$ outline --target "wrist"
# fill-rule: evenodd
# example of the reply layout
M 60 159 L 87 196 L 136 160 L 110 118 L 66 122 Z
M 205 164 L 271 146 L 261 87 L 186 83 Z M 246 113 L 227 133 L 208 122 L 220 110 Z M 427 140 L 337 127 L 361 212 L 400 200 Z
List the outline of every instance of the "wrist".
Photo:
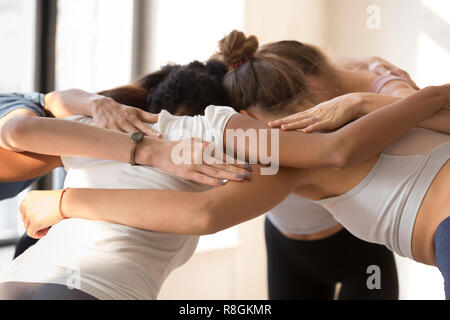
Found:
M 367 107 L 368 105 L 368 98 L 365 94 L 361 93 L 353 93 L 352 96 L 352 106 L 351 111 L 353 112 L 354 118 L 355 118 L 366 115 L 370 112 Z
M 162 141 L 158 139 L 153 138 L 146 136 L 137 148 L 136 153 L 135 159 L 136 163 L 142 165 L 155 166 L 156 162 L 155 159 L 157 154 L 161 153 Z

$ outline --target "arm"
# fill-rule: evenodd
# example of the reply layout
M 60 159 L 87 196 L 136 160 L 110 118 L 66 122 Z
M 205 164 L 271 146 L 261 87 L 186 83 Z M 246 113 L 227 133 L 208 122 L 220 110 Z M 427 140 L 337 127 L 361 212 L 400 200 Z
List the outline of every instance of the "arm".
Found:
M 150 136 L 161 137 L 161 134 L 149 127 L 146 123 L 153 123 L 157 121 L 157 116 L 134 107 L 128 106 L 117 102 L 111 98 L 98 94 L 91 93 L 78 89 L 70 89 L 68 90 L 52 92 L 44 96 L 44 109 L 51 113 L 57 118 L 64 118 L 73 115 L 84 115 L 92 117 L 95 125 L 100 127 L 118 131 L 132 133 L 137 131 L 141 131 Z
M 399 138 L 408 130 L 441 109 L 450 105 L 449 98 L 449 85 L 437 87 L 428 87 L 410 96 L 364 116 L 340 129 L 332 133 L 326 134 L 300 134 L 296 132 L 280 132 L 280 165 L 305 168 L 323 166 L 334 167 L 345 167 L 366 159 L 379 152 Z M 245 119 L 241 116 L 232 118 L 230 124 L 232 128 L 264 128 L 265 126 L 255 120 Z M 270 138 L 268 149 L 270 151 Z
M 32 112 L 25 109 L 18 109 L 11 112 L 0 120 L 0 147 L 11 151 L 20 152 L 26 151 L 41 154 L 59 156 L 76 156 L 112 160 L 124 162 L 129 162 L 130 158 L 131 144 L 129 134 L 97 127 L 77 122 L 58 119 L 44 118 L 38 118 Z M 185 179 L 213 186 L 220 186 L 223 180 L 243 181 L 248 172 L 244 168 L 230 165 L 210 164 L 191 164 L 175 165 L 171 159 L 171 150 L 178 142 L 167 141 L 149 137 L 145 137 L 143 143 L 138 146 L 136 154 L 136 160 L 138 164 L 154 166 L 160 169 Z M 44 164 L 39 170 L 45 171 L 48 167 Z M 52 167 L 56 162 L 52 160 L 48 164 Z M 206 148 L 209 144 L 204 142 L 201 147 Z M 21 172 L 14 173 L 20 176 Z M 7 180 L 6 176 L 1 178 Z
M 398 96 L 390 95 L 391 91 L 384 94 L 380 94 L 360 92 L 346 94 L 320 104 L 312 108 L 270 123 L 271 127 L 280 127 L 284 130 L 301 130 L 306 133 L 325 130 L 330 131 L 341 127 L 346 124 L 372 112 L 404 99 Z M 445 133 L 450 135 L 450 109 L 447 107 L 438 111 L 417 125 L 417 126 Z M 400 82 L 400 88 L 394 81 L 389 89 L 400 90 L 407 96 L 418 92 L 411 89 L 403 88 L 404 82 Z
M 391 104 L 402 99 L 397 96 L 389 96 L 366 93 L 360 93 L 362 103 L 356 106 L 357 110 L 356 112 L 357 116 L 362 116 Z M 441 109 L 417 125 L 417 126 L 428 129 L 448 134 L 450 134 L 450 109 L 448 107 Z M 418 91 L 409 88 L 405 88 L 402 84 L 396 88 L 394 83 L 392 89 L 402 92 L 406 97 Z
M 128 134 L 116 132 L 77 122 L 64 120 L 37 117 L 25 109 L 18 109 L 11 112 L 0 120 L 0 147 L 15 152 L 22 152 L 27 151 L 42 154 L 57 156 L 61 155 L 70 156 L 80 156 L 128 162 L 131 145 Z M 147 138 L 141 150 L 151 151 L 155 139 Z M 151 164 L 149 163 L 142 163 L 149 160 L 139 156 L 142 164 Z
M 206 234 L 215 232 L 255 217 L 265 212 L 282 201 L 295 187 L 301 177 L 301 170 L 281 168 L 277 175 L 260 175 L 256 173 L 251 180 L 240 184 L 230 183 L 223 187 L 197 193 L 160 190 L 125 190 L 71 189 L 67 191 L 61 203 L 62 212 L 68 217 L 107 221 L 155 231 L 188 234 Z M 331 134 L 302 134 L 286 132 L 280 139 L 280 158 L 282 162 L 305 166 L 336 165 L 350 164 L 364 159 L 378 152 L 424 117 L 450 102 L 450 85 L 426 88 L 418 93 L 382 109 L 378 110 Z M 39 191 L 30 193 L 21 206 L 23 220 L 30 236 L 41 237 L 45 235 L 49 227 L 60 221 L 59 201 L 61 196 L 61 191 Z M 263 124 L 247 117 L 236 115 L 229 122 L 227 128 L 266 128 Z M 404 118 L 404 109 L 413 110 L 408 117 Z M 335 163 L 330 162 L 334 154 L 340 154 Z
M 27 152 L 23 153 L 18 153 L 1 148 L 0 149 L 0 183 L 7 182 L 13 182 L 24 181 L 40 177 L 50 172 L 54 169 L 62 165 L 59 157 L 37 154 Z
M 411 88 L 418 90 L 420 89 L 411 78 L 409 74 L 405 71 L 401 69 L 389 62 L 379 57 L 374 56 L 372 57 L 359 58 L 355 57 L 344 57 L 340 56 L 342 57 L 337 57 L 333 60 L 333 64 L 340 68 L 350 71 L 366 71 L 379 76 L 389 73 L 403 78 L 403 83 L 407 82 L 405 83 Z
M 267 176 L 255 174 L 251 181 L 246 181 L 241 183 L 229 182 L 225 186 L 198 193 L 177 191 L 159 190 L 70 189 L 64 194 L 61 209 L 66 217 L 111 222 L 142 229 L 163 232 L 200 235 L 214 233 L 251 219 L 263 214 L 281 202 L 290 194 L 297 183 L 300 172 L 296 169 L 282 168 L 277 175 Z M 62 220 L 59 210 L 59 201 L 62 190 L 56 191 L 34 191 L 29 193 L 20 208 L 26 229 L 29 235 L 36 238 L 44 237 L 50 226 Z

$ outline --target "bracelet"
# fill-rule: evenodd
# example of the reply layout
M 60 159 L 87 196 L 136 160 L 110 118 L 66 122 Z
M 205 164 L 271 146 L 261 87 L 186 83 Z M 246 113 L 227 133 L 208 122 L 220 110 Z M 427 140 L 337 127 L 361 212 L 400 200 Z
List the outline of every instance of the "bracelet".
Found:
M 69 219 L 63 214 L 62 207 L 62 203 L 63 197 L 66 191 L 67 191 L 72 188 L 67 188 L 63 190 L 60 197 L 59 204 L 59 210 L 60 216 L 64 219 Z

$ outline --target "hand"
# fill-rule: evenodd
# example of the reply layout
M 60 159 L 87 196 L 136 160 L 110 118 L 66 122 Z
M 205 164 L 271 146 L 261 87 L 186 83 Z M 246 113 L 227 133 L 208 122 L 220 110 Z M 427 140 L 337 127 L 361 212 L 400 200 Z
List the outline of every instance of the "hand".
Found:
M 217 160 L 217 164 L 202 158 L 206 154 L 210 154 L 214 155 L 214 145 L 195 138 L 188 138 L 181 141 L 176 141 L 158 140 L 149 138 L 145 138 L 143 143 L 138 148 L 136 156 L 136 161 L 140 164 L 151 165 L 159 169 L 178 177 L 188 180 L 216 187 L 225 185 L 224 180 L 236 181 L 240 182 L 251 177 L 251 166 L 243 164 L 234 164 L 236 161 L 225 154 L 222 159 L 214 158 L 208 160 Z M 172 153 L 179 149 L 184 150 L 191 150 L 187 160 L 179 164 L 175 163 L 172 158 Z M 176 157 L 182 159 L 185 155 L 181 151 Z M 232 164 L 227 164 L 227 159 Z
M 377 57 L 371 57 L 366 60 L 367 68 L 369 71 L 378 75 L 384 75 L 388 73 L 395 75 L 402 78 L 412 87 L 417 90 L 421 90 L 420 89 L 411 78 L 409 74 L 405 71 L 399 68 L 387 61 L 381 58 Z
M 161 138 L 161 134 L 150 127 L 147 123 L 154 123 L 158 121 L 158 115 L 149 113 L 137 108 L 132 107 L 120 104 L 108 97 L 98 96 L 92 100 L 92 117 L 95 125 L 101 127 L 127 133 L 133 133 L 139 131 L 143 132 L 146 135 Z
M 269 123 L 270 127 L 281 127 L 282 130 L 301 130 L 305 133 L 308 133 L 321 130 L 332 130 L 338 128 L 355 119 L 359 115 L 358 108 L 362 101 L 362 96 L 358 93 L 350 93 L 322 103 L 314 107 L 302 112 L 274 121 Z
M 45 236 L 48 232 L 51 226 L 55 225 L 63 219 L 59 211 L 59 201 L 62 191 L 63 190 L 55 190 L 53 191 L 33 191 L 29 192 L 21 204 L 19 209 L 21 213 L 23 223 L 28 235 L 32 238 L 39 239 Z

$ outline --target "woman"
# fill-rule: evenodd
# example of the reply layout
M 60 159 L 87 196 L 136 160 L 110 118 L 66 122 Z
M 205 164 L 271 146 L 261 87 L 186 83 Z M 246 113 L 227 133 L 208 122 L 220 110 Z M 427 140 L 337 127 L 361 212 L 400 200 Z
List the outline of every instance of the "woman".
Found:
M 308 274 L 308 286 L 305 281 L 299 282 L 299 278 L 305 278 L 301 268 L 296 267 L 293 275 L 298 280 L 293 282 L 291 277 L 285 281 L 285 275 L 277 274 L 271 266 L 271 261 L 284 261 L 277 265 L 284 269 L 293 262 L 286 261 L 294 255 L 285 253 L 288 247 L 286 243 L 296 243 L 295 249 L 298 257 L 305 259 L 304 266 L 319 267 L 324 261 L 316 254 L 319 252 L 328 256 L 335 254 L 336 259 L 327 258 L 327 274 L 334 277 L 341 276 L 344 271 L 345 280 L 340 293 L 340 298 L 344 299 L 349 298 L 396 298 L 398 293 L 395 264 L 392 253 L 381 246 L 367 243 L 356 238 L 347 232 L 340 232 L 339 236 L 334 237 L 327 242 L 323 241 L 303 241 L 305 245 L 297 239 L 302 236 L 306 230 L 315 230 L 316 234 L 307 236 L 309 240 L 317 236 L 318 228 L 330 228 L 333 234 L 342 229 L 326 210 L 321 207 L 299 197 L 292 195 L 270 214 L 269 218 L 279 224 L 289 219 L 290 230 L 296 227 L 296 241 L 289 240 L 272 227 L 275 235 L 266 234 L 266 241 L 269 247 L 277 244 L 270 243 L 273 238 L 282 237 L 283 250 L 269 250 L 269 294 L 271 298 L 332 298 L 334 294 L 334 283 L 325 285 L 317 282 L 311 283 L 311 278 Z M 383 267 L 382 290 L 370 291 L 362 280 L 367 274 L 355 272 L 367 268 L 367 260 L 369 256 L 373 263 L 376 256 L 376 264 Z M 166 87 L 160 86 L 158 91 L 167 90 L 165 96 L 170 95 L 175 98 L 186 90 L 181 86 L 175 86 L 170 90 Z M 352 247 L 354 252 L 358 251 L 357 255 L 343 259 L 339 249 Z M 177 114 L 188 114 L 203 113 L 198 110 L 178 110 L 171 105 L 168 110 Z M 204 79 L 195 78 L 196 85 L 190 81 L 189 88 L 203 87 L 206 93 L 207 87 Z M 191 76 L 175 73 L 170 76 L 174 79 L 185 77 L 194 80 Z M 193 95 L 204 96 L 199 92 L 191 90 Z M 299 249 L 300 245 L 304 245 L 303 255 Z M 378 59 L 371 59 L 371 63 L 379 63 Z M 330 260 L 339 265 L 330 266 Z M 158 109 L 150 109 L 150 111 L 156 113 Z M 393 66 L 387 66 L 391 71 Z M 307 253 L 308 248 L 313 252 Z M 324 236 L 324 231 L 319 233 Z M 121 98 L 117 94 L 115 98 Z M 329 270 L 335 270 L 334 274 Z M 268 220 L 267 226 L 271 225 Z M 356 59 L 352 59 L 353 64 Z M 385 61 L 382 66 L 386 66 Z M 303 217 L 298 215 L 302 213 Z
M 167 81 L 162 82 L 153 92 L 151 101 L 148 110 L 155 113 L 158 112 L 157 105 L 164 105 L 170 112 L 178 114 L 195 114 L 202 113 L 205 106 L 215 102 L 224 101 L 224 95 L 214 85 L 216 79 L 209 77 L 205 79 L 205 74 L 199 73 L 193 74 L 194 67 L 199 68 L 203 67 L 198 63 L 193 63 L 187 68 L 183 68 L 175 72 L 171 72 L 167 77 Z M 133 97 L 127 91 L 130 87 L 125 87 L 121 89 L 102 93 L 117 100 L 122 103 L 139 107 L 139 93 Z M 370 245 L 358 240 L 355 242 L 359 247 L 363 247 L 367 253 L 373 257 L 377 254 L 381 254 L 380 259 L 387 260 L 384 257 L 387 253 L 374 245 Z M 388 290 L 390 283 L 385 284 L 384 279 L 391 279 L 386 275 L 390 274 L 387 266 L 383 265 L 383 289 L 388 292 L 386 296 L 380 297 L 391 297 L 392 293 Z M 350 289 L 350 294 L 354 297 L 363 298 L 368 290 L 362 292 L 360 288 L 356 286 L 356 280 Z M 195 104 L 190 104 L 189 109 L 183 108 L 177 108 L 176 101 L 191 100 L 195 98 L 198 102 Z M 346 261 L 348 266 L 352 266 L 359 265 L 361 260 L 356 257 L 349 257 Z M 220 65 L 209 63 L 207 66 L 216 68 L 214 72 L 220 74 L 225 72 L 220 70 Z M 310 290 L 307 297 L 312 298 L 318 297 L 313 290 Z M 303 224 L 307 224 L 304 219 L 299 219 L 295 222 Z M 323 246 L 319 248 L 322 252 L 326 248 Z M 188 90 L 190 96 L 185 96 Z M 210 99 L 210 102 L 205 102 L 205 99 Z M 340 292 L 349 292 L 345 289 Z M 344 244 L 349 246 L 349 241 Z M 295 198 L 302 199 L 295 196 L 290 196 Z M 58 104 L 65 106 L 62 102 Z M 164 97 L 167 100 L 161 101 Z M 211 96 L 216 97 L 211 100 Z M 395 275 L 395 265 L 394 267 L 394 277 Z M 381 260 L 376 263 L 380 264 Z
M 69 181 L 66 186 L 87 186 L 95 189 L 70 189 L 66 192 L 34 193 L 38 199 L 30 204 L 24 203 L 24 221 L 37 227 L 37 237 L 46 234 L 45 228 L 61 220 L 60 209 L 64 216 L 107 221 L 128 225 L 132 227 L 162 232 L 174 232 L 182 234 L 201 234 L 214 232 L 252 218 L 272 208 L 293 191 L 310 198 L 316 198 L 315 193 L 327 191 L 338 193 L 343 190 L 321 190 L 316 179 L 323 178 L 323 172 L 311 168 L 353 166 L 339 172 L 340 176 L 336 178 L 337 170 L 322 169 L 332 179 L 341 179 L 343 175 L 354 178 L 349 183 L 357 183 L 364 175 L 374 160 L 373 154 L 378 152 L 416 124 L 449 104 L 448 87 L 428 88 L 412 96 L 383 109 L 376 111 L 333 133 L 317 135 L 307 135 L 285 132 L 280 133 L 280 160 L 282 164 L 307 168 L 298 170 L 281 168 L 277 176 L 262 176 L 256 173 L 252 179 L 239 185 L 230 183 L 222 187 L 200 192 L 165 191 L 161 190 L 103 190 L 99 188 L 111 187 L 108 174 L 98 175 L 94 172 L 101 167 L 83 160 L 68 161 L 73 174 L 69 173 Z M 109 264 L 96 255 L 90 255 L 93 249 L 106 253 L 111 253 L 107 243 L 124 243 L 123 233 L 108 239 L 96 238 L 98 233 L 91 234 L 92 239 L 83 240 L 81 244 L 70 242 L 82 228 L 81 224 L 89 224 L 86 220 L 68 219 L 52 228 L 46 237 L 36 246 L 14 262 L 8 281 L 2 284 L 2 295 L 9 288 L 17 286 L 30 290 L 26 282 L 55 282 L 61 284 L 61 274 L 48 273 L 52 267 L 65 265 L 66 259 L 74 259 L 79 265 L 87 260 L 94 263 L 97 269 Z M 160 116 L 158 126 L 168 129 L 189 129 L 194 132 L 196 126 L 206 130 L 207 135 L 220 146 L 225 128 L 267 128 L 262 123 L 240 115 L 228 108 L 208 107 L 204 117 L 174 117 L 164 111 Z M 84 291 L 98 297 L 112 296 L 111 287 L 115 283 L 114 293 L 122 297 L 133 288 L 141 289 L 145 282 L 132 281 L 129 277 L 141 276 L 143 280 L 149 280 L 136 264 L 131 267 L 130 255 L 125 262 L 126 250 L 114 250 L 118 268 L 128 266 L 128 272 L 118 275 L 117 270 L 105 273 L 98 270 L 92 275 L 92 266 L 83 264 L 80 271 L 87 270 L 87 274 L 78 278 Z M 30 273 L 28 265 L 39 252 L 53 252 L 50 263 L 43 262 L 44 272 L 39 275 Z M 65 255 L 62 263 L 58 254 L 69 248 L 80 248 L 75 250 L 75 257 Z M 75 169 L 86 177 L 93 175 L 96 179 L 76 181 Z M 91 287 L 95 281 L 108 285 L 107 292 Z M 98 228 L 119 228 L 116 224 L 100 223 Z M 166 268 L 159 279 L 162 281 L 170 268 Z M 127 236 L 125 240 L 136 241 L 136 237 Z M 124 202 L 128 203 L 126 209 L 117 205 Z M 125 229 L 134 236 L 136 229 Z M 310 185 L 305 185 L 306 178 L 310 178 Z M 44 207 L 46 215 L 39 215 Z M 56 193 L 57 201 L 51 201 Z M 142 247 L 134 243 L 133 247 L 138 248 Z M 301 152 L 296 150 L 303 145 Z M 74 205 L 74 198 L 79 206 Z M 129 287 L 130 283 L 138 285 Z M 135 263 L 140 259 L 132 259 Z
M 154 139 L 160 135 L 144 123 L 154 123 L 158 116 L 147 112 L 161 102 L 170 107 L 170 103 L 177 103 L 182 99 L 189 106 L 201 107 L 205 105 L 204 98 L 222 104 L 227 97 L 219 83 L 225 72 L 213 62 L 207 65 L 195 63 L 188 66 L 169 65 L 156 72 L 149 75 L 128 86 L 95 94 L 91 94 L 80 90 L 70 90 L 52 93 L 45 95 L 36 93 L 26 94 L 0 94 L 0 131 L 14 133 L 15 137 L 24 136 L 31 139 L 37 148 L 35 153 L 26 152 L 14 147 L 14 142 L 7 136 L 0 140 L 0 159 L 4 162 L 0 174 L 0 201 L 15 196 L 28 187 L 42 176 L 61 165 L 60 157 L 51 155 L 74 155 L 128 162 L 131 147 L 128 134 L 140 130 L 147 135 L 137 151 L 136 157 L 137 163 L 144 165 L 152 165 L 182 178 L 214 186 L 220 185 L 223 179 L 241 181 L 250 172 L 236 166 L 224 166 L 200 164 L 183 165 L 175 166 L 170 159 L 172 144 Z M 144 111 L 139 104 L 157 84 L 167 77 L 172 71 L 183 72 L 192 77 L 193 71 L 209 80 L 208 85 L 203 87 L 201 92 L 182 93 L 185 96 L 173 96 L 169 103 L 160 87 Z M 91 115 L 98 126 L 116 131 L 104 130 L 83 124 L 51 119 L 41 119 L 47 115 L 62 118 L 77 114 Z M 24 235 L 16 246 L 15 258 L 37 241 Z M 132 90 L 122 97 L 128 104 L 122 102 L 117 97 L 127 90 Z M 41 140 L 45 138 L 48 143 L 42 145 Z M 193 94 L 197 94 L 198 98 L 193 100 Z
M 337 284 L 340 283 L 337 296 L 339 300 L 354 299 L 398 299 L 398 282 L 396 265 L 393 253 L 384 246 L 358 239 L 340 225 L 326 209 L 310 200 L 291 194 L 278 206 L 268 212 L 265 221 L 265 236 L 267 255 L 269 299 L 331 299 L 335 297 Z M 370 92 L 392 95 L 403 95 L 406 88 L 413 90 L 417 87 L 408 74 L 380 58 L 371 58 L 358 61 L 346 58 L 336 62 L 335 66 L 348 71 L 363 71 L 376 70 L 377 77 L 370 88 Z M 329 108 L 314 108 L 277 122 L 273 125 L 284 126 L 288 129 L 305 129 L 301 122 L 294 128 L 295 122 L 316 116 L 315 128 L 319 129 L 327 124 L 330 125 L 332 119 L 337 117 L 337 105 Z M 372 290 L 366 284 L 367 268 L 372 265 L 376 265 L 383 271 L 379 288 Z M 358 90 L 349 86 L 348 90 Z

